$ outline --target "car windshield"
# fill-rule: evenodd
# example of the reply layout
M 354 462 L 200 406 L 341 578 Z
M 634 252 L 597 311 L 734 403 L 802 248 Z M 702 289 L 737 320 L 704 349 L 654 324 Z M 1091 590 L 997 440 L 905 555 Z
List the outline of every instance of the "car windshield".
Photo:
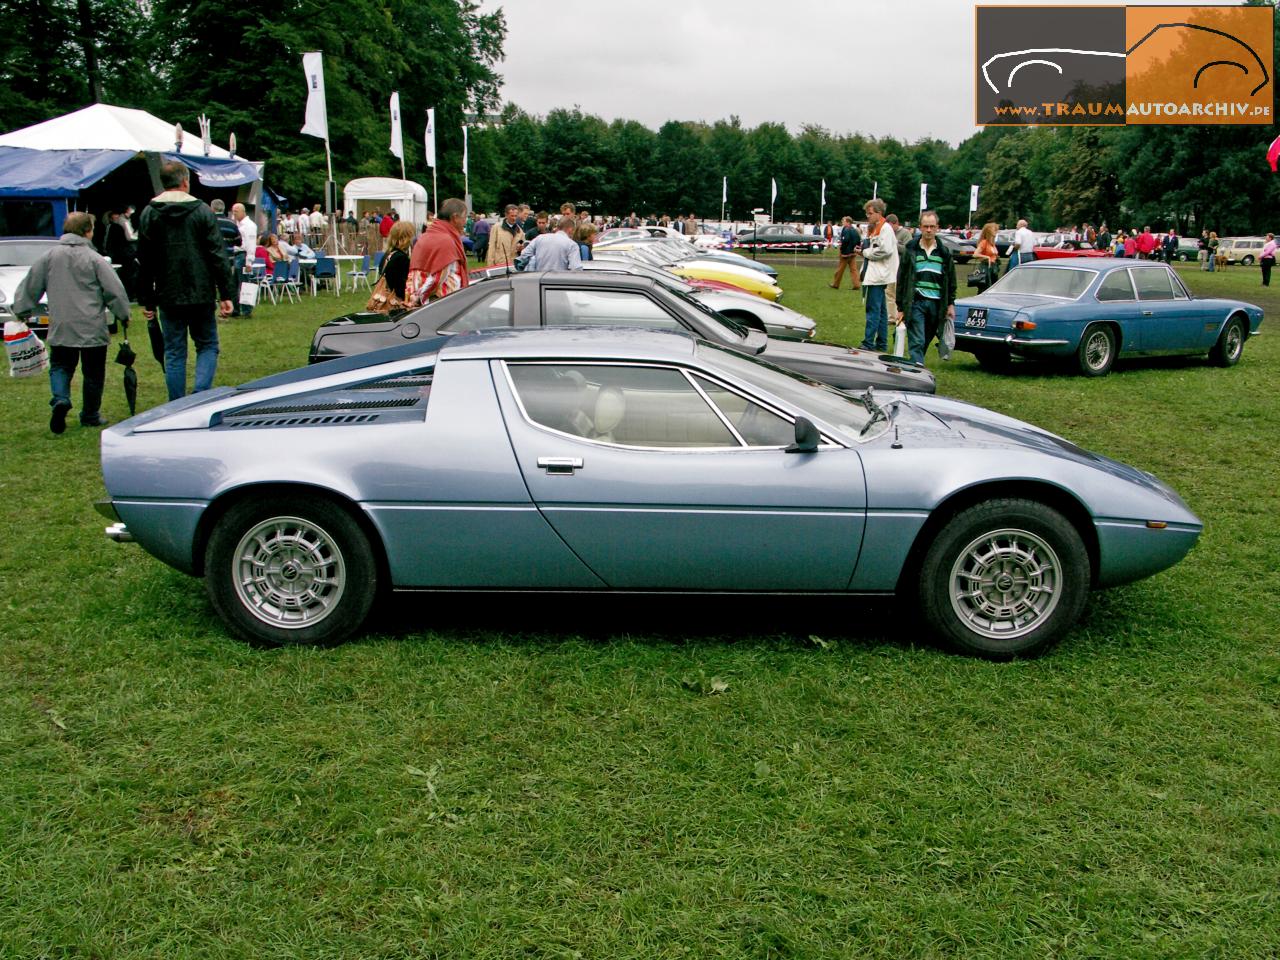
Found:
M 0 243 L 0 266 L 11 267 L 30 267 L 43 255 L 56 245 L 56 240 L 46 243 L 24 242 Z
M 733 343 L 741 342 L 747 338 L 749 329 L 746 325 L 725 316 L 711 308 L 694 297 L 672 288 L 670 292 L 684 303 L 715 322 L 726 341 Z
M 696 349 L 700 357 L 713 367 L 841 429 L 861 442 L 873 439 L 886 431 L 892 421 L 892 414 L 882 419 L 883 427 L 868 432 L 866 436 L 859 436 L 874 416 L 858 397 L 766 362 L 705 341 L 698 341 Z
M 1091 270 L 1050 267 L 1028 266 L 1012 269 L 988 289 L 988 293 L 1035 295 L 1075 300 L 1086 290 L 1097 273 Z

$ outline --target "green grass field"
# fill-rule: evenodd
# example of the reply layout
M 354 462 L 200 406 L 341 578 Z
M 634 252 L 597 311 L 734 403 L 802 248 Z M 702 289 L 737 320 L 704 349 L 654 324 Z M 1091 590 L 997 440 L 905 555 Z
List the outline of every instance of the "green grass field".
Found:
M 1093 597 L 1083 621 L 1045 659 L 997 666 L 919 645 L 888 607 L 833 600 L 422 598 L 395 602 L 363 638 L 336 649 L 257 650 L 228 638 L 197 582 L 102 536 L 97 431 L 72 424 L 61 438 L 49 434 L 46 379 L 0 381 L 0 603 L 0 958 L 982 957 L 1272 958 L 1280 954 L 1280 501 L 1276 451 L 1280 436 L 1280 295 L 1260 289 L 1256 268 L 1211 275 L 1183 270 L 1191 289 L 1260 301 L 1271 317 L 1236 369 L 1214 369 L 1201 359 L 1128 361 L 1097 382 L 1034 366 L 988 375 L 964 353 L 945 365 L 930 355 L 942 391 L 1034 422 L 1169 480 L 1207 524 L 1198 548 L 1170 572 Z M 302 364 L 314 325 L 364 301 L 355 294 L 272 307 L 222 325 L 221 385 Z M 810 260 L 780 266 L 786 303 L 819 319 L 821 337 L 853 343 L 862 335 L 861 303 Z M 161 369 L 147 356 L 139 360 L 143 408 L 164 400 Z M 107 416 L 124 416 L 119 369 L 109 365 Z

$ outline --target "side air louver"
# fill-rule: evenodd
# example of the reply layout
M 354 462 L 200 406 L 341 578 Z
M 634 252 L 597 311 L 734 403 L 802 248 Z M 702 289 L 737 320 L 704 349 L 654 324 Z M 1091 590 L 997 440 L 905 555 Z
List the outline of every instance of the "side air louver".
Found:
M 256 407 L 242 410 L 224 417 L 223 424 L 228 427 L 258 427 L 328 425 L 341 425 L 377 422 L 380 412 L 411 408 L 418 403 L 418 399 L 405 397 L 351 402 L 328 402 Z

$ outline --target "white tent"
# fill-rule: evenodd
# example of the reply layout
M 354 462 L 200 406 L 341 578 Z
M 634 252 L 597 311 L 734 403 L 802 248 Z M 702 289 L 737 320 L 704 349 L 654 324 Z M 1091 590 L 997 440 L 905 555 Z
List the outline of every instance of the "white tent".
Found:
M 351 180 L 345 186 L 343 192 L 344 210 L 360 216 L 375 208 L 384 212 L 393 208 L 402 219 L 418 225 L 427 223 L 428 209 L 428 193 L 424 186 L 416 182 L 391 178 L 371 177 Z
M 180 149 L 176 150 L 177 140 L 174 125 L 144 111 L 100 103 L 0 136 L 0 145 L 42 150 L 128 150 L 136 152 L 177 153 L 194 157 L 204 156 L 203 144 L 198 132 L 183 131 Z M 209 157 L 224 159 L 231 157 L 227 149 L 211 144 Z

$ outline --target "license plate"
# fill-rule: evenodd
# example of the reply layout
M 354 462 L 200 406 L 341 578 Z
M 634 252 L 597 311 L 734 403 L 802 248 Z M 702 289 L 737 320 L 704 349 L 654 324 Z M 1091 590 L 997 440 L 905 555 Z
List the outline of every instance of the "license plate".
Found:
M 976 328 L 984 328 L 987 323 L 987 308 L 971 308 L 967 314 L 964 323 L 965 327 Z

